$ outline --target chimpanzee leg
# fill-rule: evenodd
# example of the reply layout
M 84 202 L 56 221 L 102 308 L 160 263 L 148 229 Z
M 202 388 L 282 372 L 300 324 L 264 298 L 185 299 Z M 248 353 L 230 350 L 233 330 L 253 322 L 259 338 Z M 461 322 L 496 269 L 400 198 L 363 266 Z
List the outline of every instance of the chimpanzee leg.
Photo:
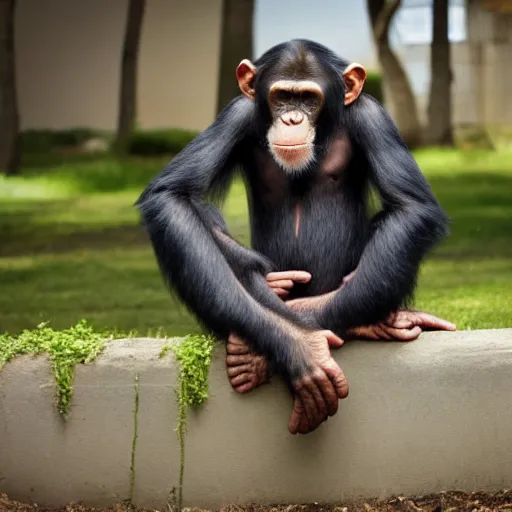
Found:
M 399 310 L 390 316 L 386 321 L 379 324 L 352 328 L 342 333 L 345 339 L 356 339 L 380 341 L 397 341 L 406 342 L 416 340 L 424 330 L 455 330 L 455 325 L 429 314 L 419 311 Z M 254 352 L 248 344 L 241 338 L 233 334 L 228 338 L 227 349 L 227 371 L 230 382 L 234 389 L 240 393 L 246 393 L 259 386 L 268 382 L 273 373 L 272 368 L 264 357 Z M 307 306 L 314 307 L 315 302 L 321 303 L 324 299 L 320 296 L 287 301 L 288 306 L 293 308 L 299 315 L 302 311 L 307 318 Z M 304 273 L 294 271 L 270 273 L 274 282 L 287 281 L 296 275 L 299 279 L 304 279 Z M 355 270 L 343 279 L 342 286 L 352 278 Z M 279 296 L 281 288 L 273 288 Z

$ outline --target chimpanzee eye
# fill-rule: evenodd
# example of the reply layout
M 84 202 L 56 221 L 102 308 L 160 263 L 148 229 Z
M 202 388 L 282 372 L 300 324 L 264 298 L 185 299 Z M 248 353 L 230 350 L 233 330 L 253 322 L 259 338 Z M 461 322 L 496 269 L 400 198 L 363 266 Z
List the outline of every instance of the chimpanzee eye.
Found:
M 285 90 L 279 90 L 275 92 L 275 101 L 282 103 L 290 102 L 291 101 L 293 97 L 293 93 L 289 91 Z
M 317 96 L 314 92 L 308 91 L 304 91 L 302 92 L 301 93 L 301 101 L 309 105 L 315 104 L 317 100 Z

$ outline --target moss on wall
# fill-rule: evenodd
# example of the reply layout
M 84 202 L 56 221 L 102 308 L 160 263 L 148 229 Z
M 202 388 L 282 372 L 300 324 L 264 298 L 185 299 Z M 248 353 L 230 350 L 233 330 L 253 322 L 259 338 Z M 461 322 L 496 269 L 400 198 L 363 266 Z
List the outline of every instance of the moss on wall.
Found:
M 60 414 L 65 418 L 68 413 L 72 398 L 72 387 L 75 371 L 75 366 L 80 363 L 87 363 L 93 361 L 104 348 L 106 340 L 105 336 L 97 332 L 83 319 L 74 326 L 62 331 L 55 331 L 45 323 L 41 323 L 34 330 L 25 330 L 15 337 L 5 333 L 0 335 L 0 368 L 14 357 L 21 355 L 35 355 L 47 353 L 50 359 L 57 388 L 56 397 L 56 405 Z
M 185 440 L 187 411 L 189 407 L 196 407 L 204 403 L 208 397 L 209 392 L 208 377 L 212 354 L 215 341 L 214 337 L 203 335 L 189 335 L 179 342 L 171 345 L 165 345 L 161 353 L 161 358 L 171 350 L 174 354 L 179 366 L 177 387 L 178 415 L 178 423 L 176 429 L 178 439 L 180 443 L 180 469 L 177 508 L 181 511 L 183 502 L 183 482 L 185 466 Z

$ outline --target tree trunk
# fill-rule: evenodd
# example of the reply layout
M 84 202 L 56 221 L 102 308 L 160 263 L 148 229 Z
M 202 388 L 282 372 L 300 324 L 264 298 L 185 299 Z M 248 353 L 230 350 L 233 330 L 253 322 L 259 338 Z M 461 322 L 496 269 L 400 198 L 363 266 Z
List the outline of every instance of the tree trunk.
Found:
M 146 0 L 129 0 L 129 6 L 123 46 L 121 69 L 118 120 L 116 139 L 115 145 L 117 150 L 122 153 L 126 151 L 126 145 L 129 137 L 134 127 L 136 120 L 137 88 L 137 77 L 138 59 L 142 26 L 146 4 Z
M 389 28 L 394 15 L 400 6 L 401 0 L 367 0 L 367 6 L 373 31 L 373 35 L 383 76 L 384 92 L 390 111 L 405 142 L 411 148 L 418 146 L 421 142 L 422 129 L 419 119 L 415 98 L 406 73 L 399 60 L 389 44 Z
M 15 0 L 0 0 L 0 172 L 5 172 L 8 176 L 19 173 L 21 150 L 19 136 L 19 119 L 16 84 L 14 37 Z
M 450 58 L 450 44 L 448 34 L 448 24 L 449 0 L 433 0 L 433 36 L 431 48 L 431 80 L 429 98 L 427 140 L 429 144 L 445 146 L 454 146 L 452 127 L 452 109 L 451 88 L 452 76 Z
M 236 69 L 241 60 L 245 58 L 252 59 L 253 55 L 253 22 L 254 0 L 224 0 L 223 5 L 221 36 L 221 51 L 219 75 L 219 84 L 217 100 L 217 113 L 219 113 L 230 101 L 240 93 L 235 76 Z

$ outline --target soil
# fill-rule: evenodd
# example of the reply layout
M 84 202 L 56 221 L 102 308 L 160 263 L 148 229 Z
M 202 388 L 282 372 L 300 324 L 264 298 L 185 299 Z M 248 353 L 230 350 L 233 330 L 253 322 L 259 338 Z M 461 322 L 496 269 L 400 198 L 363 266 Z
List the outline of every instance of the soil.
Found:
M 478 492 L 466 493 L 454 491 L 416 497 L 396 496 L 383 501 L 371 500 L 343 504 L 327 505 L 316 504 L 267 506 L 255 505 L 248 505 L 244 506 L 230 505 L 222 508 L 219 512 L 460 512 L 512 512 L 512 490 L 506 490 L 496 493 L 484 493 Z M 126 504 L 119 504 L 114 507 L 106 508 L 92 508 L 74 502 L 59 508 L 52 508 L 42 507 L 35 504 L 25 504 L 9 500 L 5 494 L 0 494 L 0 512 L 177 512 L 171 505 L 165 506 L 158 510 L 136 508 Z M 188 512 L 211 512 L 196 508 L 194 509 L 184 509 Z

